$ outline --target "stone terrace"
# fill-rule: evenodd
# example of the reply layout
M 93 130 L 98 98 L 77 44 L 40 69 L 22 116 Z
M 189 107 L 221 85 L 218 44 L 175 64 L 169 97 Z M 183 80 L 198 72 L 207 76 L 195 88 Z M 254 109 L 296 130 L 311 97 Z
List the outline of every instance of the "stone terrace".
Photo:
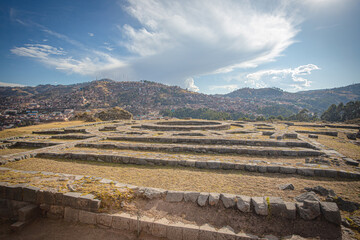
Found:
M 349 204 L 356 210 L 359 206 L 360 174 L 357 160 L 319 143 L 316 138 L 309 138 L 309 134 L 324 134 L 324 138 L 337 138 L 343 134 L 356 132 L 355 128 L 340 128 L 313 125 L 269 124 L 238 122 L 172 121 L 119 121 L 34 132 L 33 135 L 10 139 L 3 139 L 0 150 L 0 162 L 5 168 L 0 169 L 4 173 L 0 179 L 0 198 L 7 199 L 7 207 L 12 207 L 13 201 L 29 202 L 22 197 L 17 197 L 17 192 L 27 192 L 28 185 L 37 186 L 34 197 L 40 191 L 51 199 L 64 194 L 68 200 L 58 202 L 36 197 L 32 204 L 42 204 L 43 213 L 70 221 L 106 226 L 127 231 L 142 232 L 158 237 L 166 237 L 170 239 L 257 239 L 253 234 L 268 239 L 293 235 L 315 238 L 341 237 L 341 218 L 350 215 L 344 205 Z M 114 198 L 112 204 L 98 188 L 105 190 L 102 184 L 110 184 L 106 191 L 123 195 L 127 192 L 129 199 Z M 192 184 L 189 177 L 180 178 L 188 171 L 203 175 Z M 99 201 L 95 210 L 81 207 L 84 201 Z M 114 172 L 128 169 L 129 175 L 113 175 L 108 169 Z M 210 176 L 218 179 L 218 184 L 212 188 L 205 183 L 211 183 Z M 89 183 L 89 179 L 94 179 L 93 188 L 85 190 L 83 186 Z M 260 178 L 269 189 L 265 191 L 261 186 Z M 83 195 L 90 192 L 87 200 L 81 200 Z M 40 179 L 50 179 L 51 184 L 46 184 Z M 132 221 L 138 221 L 137 227 L 131 227 Z M 165 174 L 175 169 L 174 176 Z M 169 179 L 160 184 L 157 179 Z M 236 182 L 240 175 L 243 182 Z M 205 176 L 202 171 L 210 171 Z M 75 168 L 79 163 L 83 167 Z M 143 217 L 137 216 L 140 211 Z M 331 192 L 324 195 L 325 190 Z M 121 222 L 128 225 L 124 227 Z

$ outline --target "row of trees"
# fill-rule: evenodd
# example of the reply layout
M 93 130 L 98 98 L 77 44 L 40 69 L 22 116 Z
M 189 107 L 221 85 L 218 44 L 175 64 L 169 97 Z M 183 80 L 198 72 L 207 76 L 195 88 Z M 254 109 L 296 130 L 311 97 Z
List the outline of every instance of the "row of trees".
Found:
M 257 121 L 274 120 L 300 121 L 304 122 L 308 122 L 320 120 L 317 114 L 313 113 L 306 109 L 301 109 L 298 113 L 290 115 L 285 116 L 281 115 L 271 115 L 267 117 L 260 115 L 261 116 L 247 115 L 242 113 L 238 113 L 232 112 L 231 113 L 218 111 L 206 108 L 195 109 L 187 108 L 181 108 L 174 110 L 163 110 L 159 113 L 165 116 L 180 118 L 192 118 L 212 120 L 253 120 Z M 340 122 L 360 118 L 360 101 L 350 101 L 345 106 L 342 102 L 338 105 L 332 104 L 321 116 L 321 120 L 329 121 L 334 122 Z
M 337 122 L 341 122 L 354 119 L 360 118 L 360 101 L 350 101 L 345 105 L 342 103 L 338 104 L 340 105 L 333 104 L 321 115 L 321 119 L 326 121 Z

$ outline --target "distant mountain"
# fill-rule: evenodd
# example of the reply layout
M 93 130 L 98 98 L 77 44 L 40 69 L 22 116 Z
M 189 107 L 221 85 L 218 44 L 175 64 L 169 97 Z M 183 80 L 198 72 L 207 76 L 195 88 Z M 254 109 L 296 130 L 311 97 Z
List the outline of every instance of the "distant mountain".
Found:
M 160 111 L 165 109 L 190 108 L 208 108 L 220 111 L 233 113 L 240 112 L 247 114 L 282 115 L 287 116 L 300 110 L 306 108 L 314 112 L 320 113 L 327 109 L 333 103 L 337 104 L 340 102 L 346 103 L 350 101 L 360 100 L 360 84 L 356 84 L 340 88 L 306 91 L 291 93 L 275 88 L 264 88 L 260 89 L 242 88 L 228 94 L 222 95 L 209 95 L 188 91 L 176 86 L 169 86 L 162 84 L 148 81 L 132 82 L 119 82 L 107 79 L 77 84 L 67 85 L 39 85 L 35 87 L 0 87 L 0 111 L 11 108 L 21 110 L 26 110 L 31 102 L 32 107 L 38 105 L 37 109 L 65 109 L 69 108 L 79 110 L 113 107 L 116 106 L 122 107 L 136 115 L 146 114 Z
M 344 87 L 329 89 L 314 90 L 306 91 L 302 91 L 294 93 L 287 92 L 277 88 L 266 88 L 258 89 L 244 88 L 236 90 L 230 93 L 223 95 L 231 98 L 247 99 L 260 100 L 266 100 L 281 103 L 279 102 L 283 102 L 311 110 L 311 111 L 320 113 L 328 108 L 332 104 L 337 104 L 341 102 L 346 103 L 350 101 L 355 101 L 360 100 L 360 84 L 355 84 Z

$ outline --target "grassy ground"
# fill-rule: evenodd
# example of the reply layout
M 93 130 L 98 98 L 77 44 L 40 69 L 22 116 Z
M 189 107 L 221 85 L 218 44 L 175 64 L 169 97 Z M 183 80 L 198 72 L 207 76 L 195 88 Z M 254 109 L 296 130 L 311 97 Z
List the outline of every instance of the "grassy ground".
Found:
M 0 156 L 3 155 L 5 155 L 17 153 L 24 152 L 36 149 L 37 148 L 9 148 L 7 149 L 0 149 Z
M 230 193 L 252 196 L 279 196 L 288 201 L 293 201 L 293 198 L 303 192 L 304 187 L 312 187 L 320 185 L 326 188 L 331 188 L 340 196 L 346 199 L 359 202 L 360 200 L 360 182 L 344 180 L 335 181 L 334 179 L 302 177 L 295 175 L 273 174 L 263 174 L 237 171 L 213 170 L 204 170 L 178 167 L 178 168 L 151 166 L 120 165 L 105 163 L 74 161 L 32 158 L 6 164 L 7 167 L 23 170 L 50 171 L 51 172 L 93 176 L 102 177 L 133 185 L 154 187 L 173 190 L 179 190 Z M 295 191 L 282 191 L 278 189 L 277 184 L 292 183 L 295 187 Z
M 360 146 L 353 143 L 349 141 L 346 137 L 344 133 L 339 133 L 339 137 L 324 136 L 320 136 L 319 134 L 319 137 L 317 141 L 326 146 L 332 148 L 348 157 L 355 159 L 360 159 Z
M 82 121 L 69 121 L 67 122 L 57 122 L 49 123 L 45 124 L 35 125 L 24 127 L 9 129 L 0 132 L 0 139 L 2 138 L 6 138 L 10 137 L 27 135 L 32 133 L 32 131 L 36 131 L 49 129 L 54 128 L 60 128 L 74 126 L 84 124 L 84 122 Z

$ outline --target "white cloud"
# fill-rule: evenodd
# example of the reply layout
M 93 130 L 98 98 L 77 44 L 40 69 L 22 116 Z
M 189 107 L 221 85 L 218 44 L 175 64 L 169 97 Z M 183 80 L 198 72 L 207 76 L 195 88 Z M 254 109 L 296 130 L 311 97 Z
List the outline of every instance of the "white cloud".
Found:
M 239 88 L 240 87 L 236 84 L 229 84 L 225 85 L 217 85 L 209 86 L 209 90 L 211 91 L 218 92 L 216 93 L 224 91 L 227 92 L 231 92 Z
M 128 39 L 119 43 L 124 46 L 132 53 L 140 56 L 129 63 L 136 74 L 135 78 L 144 78 L 167 83 L 184 85 L 184 79 L 210 73 L 229 72 L 235 68 L 254 67 L 267 62 L 273 61 L 290 45 L 294 42 L 294 38 L 298 31 L 293 21 L 293 16 L 288 16 L 280 2 L 272 11 L 265 11 L 253 1 L 237 1 L 233 0 L 221 1 L 170 1 L 162 0 L 142 1 L 129 0 L 129 5 L 124 9 L 132 16 L 139 21 L 142 26 L 138 28 L 126 25 L 119 28 Z
M 185 88 L 189 90 L 189 91 L 198 92 L 199 90 L 199 88 L 195 85 L 194 80 L 193 78 L 188 78 L 184 80 L 185 84 Z
M 47 65 L 54 67 L 59 70 L 62 70 L 69 73 L 77 73 L 83 75 L 87 75 L 94 76 L 102 72 L 120 68 L 127 66 L 124 62 L 117 59 L 113 57 L 108 54 L 98 51 L 92 51 L 91 57 L 84 57 L 80 59 L 75 59 L 71 57 L 65 57 L 66 53 L 60 48 L 53 47 L 49 45 L 37 44 L 25 44 L 24 47 L 15 47 L 10 50 L 13 54 L 20 56 L 24 56 L 34 58 L 39 61 Z
M 25 87 L 25 85 L 13 83 L 10 83 L 0 82 L 0 87 Z
M 94 33 L 90 33 L 89 31 L 88 35 L 91 37 L 95 36 L 94 35 Z
M 230 72 L 237 68 L 246 68 L 255 67 L 261 64 L 273 61 L 289 46 L 294 43 L 294 38 L 298 32 L 295 21 L 296 17 L 288 14 L 288 10 L 283 1 L 273 1 L 271 6 L 263 1 L 231 0 L 217 1 L 199 0 L 195 1 L 185 0 L 175 0 L 170 2 L 166 0 L 128 0 L 128 5 L 122 8 L 138 21 L 137 27 L 126 24 L 118 26 L 123 36 L 118 42 L 121 46 L 126 48 L 131 55 L 124 61 L 121 57 L 89 49 L 81 43 L 63 34 L 53 31 L 42 25 L 32 22 L 23 22 L 26 26 L 37 27 L 40 31 L 69 43 L 77 48 L 75 52 L 81 56 L 71 56 L 71 52 L 67 47 L 67 52 L 49 45 L 16 47 L 10 50 L 16 55 L 34 58 L 48 65 L 67 72 L 88 75 L 99 74 L 105 77 L 111 77 L 117 80 L 122 80 L 120 75 L 132 80 L 145 79 L 185 87 L 195 91 L 200 90 L 195 84 L 193 78 L 208 74 Z M 112 52 L 114 47 L 106 44 L 102 48 Z M 14 11 L 11 18 L 19 20 Z
M 319 70 L 320 68 L 313 64 L 306 64 L 308 65 L 303 65 L 296 68 L 263 70 L 253 73 L 246 75 L 245 83 L 251 86 L 258 87 L 278 87 L 282 88 L 286 90 L 300 90 L 310 86 L 312 82 L 302 76 L 310 75 L 313 70 Z M 287 88 L 291 85 L 292 89 Z

